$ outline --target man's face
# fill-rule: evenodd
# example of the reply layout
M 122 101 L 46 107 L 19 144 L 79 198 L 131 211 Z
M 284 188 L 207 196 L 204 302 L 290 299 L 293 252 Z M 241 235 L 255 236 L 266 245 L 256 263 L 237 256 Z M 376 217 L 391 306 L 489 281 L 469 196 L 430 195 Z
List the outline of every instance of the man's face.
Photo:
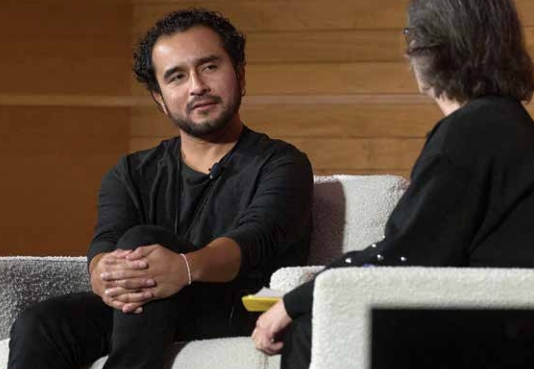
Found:
M 153 47 L 152 58 L 157 80 L 162 94 L 155 94 L 155 98 L 159 102 L 167 116 L 183 131 L 192 136 L 202 138 L 218 131 L 234 120 L 239 119 L 238 112 L 241 100 L 243 78 L 238 79 L 230 58 L 224 49 L 217 33 L 204 26 L 196 26 L 185 31 L 168 36 L 162 36 Z

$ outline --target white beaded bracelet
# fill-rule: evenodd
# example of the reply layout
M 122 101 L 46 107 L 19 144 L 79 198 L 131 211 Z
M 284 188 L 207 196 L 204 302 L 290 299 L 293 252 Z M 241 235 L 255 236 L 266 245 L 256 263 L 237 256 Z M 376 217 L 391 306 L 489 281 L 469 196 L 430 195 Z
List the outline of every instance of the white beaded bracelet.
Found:
M 181 253 L 180 254 L 184 260 L 187 269 L 188 277 L 188 285 L 191 285 L 192 282 L 192 278 L 190 266 L 188 261 L 185 255 L 186 254 Z

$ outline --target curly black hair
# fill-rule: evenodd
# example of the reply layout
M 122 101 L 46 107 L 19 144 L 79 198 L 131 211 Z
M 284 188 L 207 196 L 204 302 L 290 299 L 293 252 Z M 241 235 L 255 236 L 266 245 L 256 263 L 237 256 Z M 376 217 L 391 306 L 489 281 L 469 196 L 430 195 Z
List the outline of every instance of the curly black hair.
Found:
M 227 18 L 223 17 L 220 13 L 200 8 L 192 8 L 173 12 L 158 21 L 140 40 L 134 53 L 134 63 L 133 70 L 137 80 L 145 85 L 150 92 L 160 92 L 160 88 L 156 78 L 152 61 L 152 53 L 154 45 L 161 36 L 166 35 L 172 35 L 176 33 L 185 31 L 195 26 L 200 25 L 208 27 L 218 34 L 222 41 L 223 47 L 228 54 L 232 62 L 238 78 L 242 78 L 246 62 L 245 53 L 245 49 L 246 37 L 233 26 Z
M 432 89 L 436 97 L 444 96 L 462 103 L 484 95 L 494 95 L 510 97 L 520 101 L 530 101 L 534 88 L 533 62 L 526 51 L 522 28 L 513 0 L 411 0 L 408 9 L 408 26 L 405 30 L 408 43 L 406 54 L 411 61 L 424 84 Z

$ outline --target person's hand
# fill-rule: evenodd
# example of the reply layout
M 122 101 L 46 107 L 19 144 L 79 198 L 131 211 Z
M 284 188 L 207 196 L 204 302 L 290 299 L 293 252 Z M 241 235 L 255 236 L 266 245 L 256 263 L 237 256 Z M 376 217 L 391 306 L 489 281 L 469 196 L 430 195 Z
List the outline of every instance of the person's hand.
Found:
M 178 254 L 160 245 L 155 245 L 143 246 L 139 247 L 124 257 L 127 261 L 133 263 L 146 263 L 147 267 L 142 274 L 138 275 L 133 271 L 120 271 L 109 273 L 104 277 L 108 280 L 118 280 L 118 284 L 119 288 L 113 288 L 107 291 L 108 296 L 123 303 L 122 311 L 126 313 L 131 312 L 138 312 L 141 306 L 152 300 L 160 299 L 168 297 L 178 292 L 189 283 L 189 277 L 186 265 L 184 259 Z M 154 286 L 146 286 L 146 281 L 154 281 Z M 121 287 L 130 292 L 122 293 Z
M 267 311 L 260 316 L 256 322 L 256 326 L 252 334 L 252 338 L 256 348 L 268 355 L 274 355 L 279 353 L 283 347 L 283 341 L 280 339 L 282 334 L 292 321 L 291 317 L 288 315 L 284 305 L 283 300 L 280 300 Z
M 90 277 L 91 287 L 93 292 L 101 297 L 104 302 L 109 306 L 119 310 L 123 309 L 125 302 L 117 299 L 117 297 L 126 294 L 138 294 L 137 299 L 149 299 L 151 294 L 144 291 L 139 291 L 141 287 L 152 287 L 156 282 L 147 278 L 141 278 L 147 273 L 143 271 L 148 267 L 145 261 L 138 260 L 132 261 L 126 259 L 126 256 L 131 253 L 131 250 L 121 250 L 119 249 L 112 252 L 96 256 L 97 260 L 92 261 Z M 125 281 L 129 278 L 134 278 L 135 275 L 140 281 L 132 288 L 127 287 Z M 122 277 L 113 279 L 108 276 L 119 275 Z M 111 291 L 115 292 L 112 294 L 108 293 Z M 141 310 L 135 311 L 140 312 Z

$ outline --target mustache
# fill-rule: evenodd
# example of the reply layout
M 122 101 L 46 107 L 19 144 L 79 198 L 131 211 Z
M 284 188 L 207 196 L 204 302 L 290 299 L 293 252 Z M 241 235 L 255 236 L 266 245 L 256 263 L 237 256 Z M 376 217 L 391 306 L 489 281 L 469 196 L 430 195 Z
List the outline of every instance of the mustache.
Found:
M 191 101 L 187 103 L 186 108 L 188 112 L 191 112 L 194 108 L 196 106 L 200 104 L 206 104 L 204 103 L 213 104 L 220 103 L 222 102 L 222 98 L 218 96 L 214 95 L 205 95 L 207 96 L 195 97 Z

